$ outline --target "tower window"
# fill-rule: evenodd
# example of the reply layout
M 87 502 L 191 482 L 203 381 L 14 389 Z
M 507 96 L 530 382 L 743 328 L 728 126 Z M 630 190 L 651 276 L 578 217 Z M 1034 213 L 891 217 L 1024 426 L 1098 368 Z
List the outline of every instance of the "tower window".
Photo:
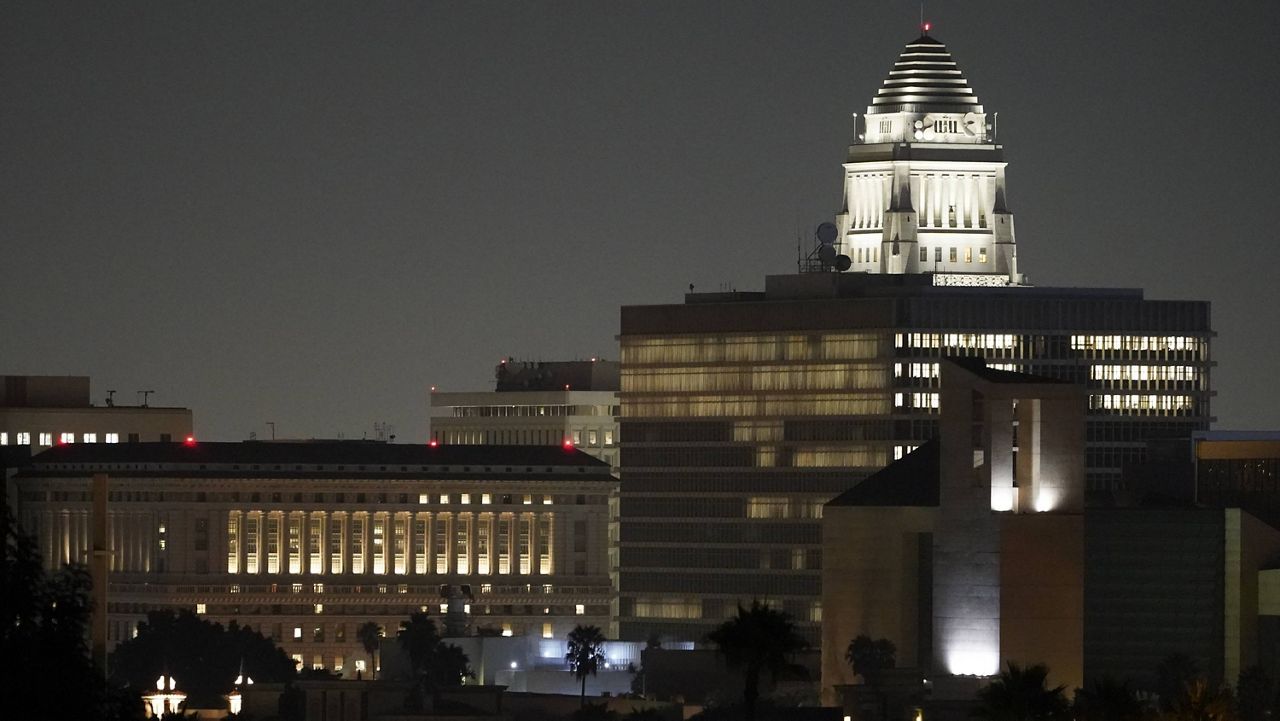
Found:
M 987 252 L 986 248 L 980 248 L 978 252 L 978 262 L 986 264 L 987 260 Z
M 940 247 L 935 248 L 934 261 L 937 262 L 942 262 L 942 248 Z
M 964 254 L 964 263 L 972 263 L 973 255 L 973 251 L 972 247 L 966 247 Z
M 928 251 L 927 247 L 921 246 L 919 250 L 919 261 L 923 263 L 928 261 Z
M 957 262 L 957 248 L 951 247 L 949 250 L 949 262 L 953 263 Z
M 891 133 L 892 129 L 892 121 L 886 120 L 880 120 L 880 133 L 885 134 Z

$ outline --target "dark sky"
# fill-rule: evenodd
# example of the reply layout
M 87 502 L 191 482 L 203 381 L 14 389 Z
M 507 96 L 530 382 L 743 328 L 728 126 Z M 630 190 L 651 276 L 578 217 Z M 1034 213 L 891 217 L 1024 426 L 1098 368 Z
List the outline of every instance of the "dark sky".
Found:
M 279 436 L 371 436 L 374 422 L 392 423 L 403 441 L 425 433 L 429 384 L 448 390 L 488 389 L 498 359 L 615 357 L 619 305 L 678 302 L 686 287 L 759 289 L 766 274 L 794 271 L 796 225 L 810 229 L 837 211 L 850 112 L 863 112 L 904 44 L 915 36 L 919 5 L 912 2 L 588 2 L 106 3 L 6 2 L 0 17 L 0 373 L 92 374 L 95 399 L 111 387 L 132 404 L 137 389 L 154 389 L 153 404 L 190 406 L 202 439 L 241 439 L 275 421 Z M 1036 285 L 1144 287 L 1150 298 L 1209 299 L 1214 312 L 1218 428 L 1280 428 L 1280 303 L 1276 303 L 1280 201 L 1280 2 L 1010 2 L 929 2 L 928 15 L 987 109 L 999 112 L 1022 268 Z

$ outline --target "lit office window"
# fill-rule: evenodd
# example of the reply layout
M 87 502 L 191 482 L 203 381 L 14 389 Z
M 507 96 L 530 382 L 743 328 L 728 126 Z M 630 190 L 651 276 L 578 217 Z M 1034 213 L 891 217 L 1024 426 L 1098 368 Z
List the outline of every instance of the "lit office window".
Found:
M 8 445 L 9 441 L 8 432 L 0 432 L 0 445 Z
M 491 495 L 487 493 L 481 495 L 481 503 L 486 505 L 491 504 Z
M 86 443 L 97 443 L 97 433 L 84 433 L 82 436 L 82 441 Z
M 19 445 L 31 445 L 31 434 L 28 432 L 18 432 L 16 435 L 16 443 Z
M 460 504 L 465 505 L 469 505 L 471 502 L 471 494 L 460 494 Z
M 207 605 L 204 603 L 197 603 L 195 611 L 196 614 L 207 614 Z
M 302 639 L 302 627 L 296 625 L 293 629 L 293 639 Z
M 49 432 L 41 432 L 39 435 L 39 446 L 49 446 L 53 445 L 53 434 Z
M 70 432 L 62 432 L 59 436 L 59 442 L 63 444 L 75 443 L 75 434 Z
M 119 443 L 119 433 L 105 433 L 105 442 L 113 444 L 115 443 Z

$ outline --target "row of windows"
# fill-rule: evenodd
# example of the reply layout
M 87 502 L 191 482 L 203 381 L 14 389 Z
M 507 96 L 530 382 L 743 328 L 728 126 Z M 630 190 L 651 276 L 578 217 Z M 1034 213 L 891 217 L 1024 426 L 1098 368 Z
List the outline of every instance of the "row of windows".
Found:
M 623 367 L 645 364 L 670 363 L 713 363 L 781 361 L 820 361 L 874 359 L 881 355 L 881 340 L 876 334 L 832 333 L 824 334 L 790 334 L 780 333 L 748 336 L 721 335 L 699 336 L 657 339 L 623 338 L 621 351 Z
M 970 264 L 975 262 L 975 249 L 971 246 L 963 246 L 963 263 Z M 960 253 L 958 247 L 952 246 L 948 248 L 947 259 L 949 263 L 958 263 Z M 977 247 L 976 262 L 985 265 L 988 261 L 988 252 L 986 247 Z M 929 247 L 921 245 L 919 249 L 919 263 L 929 263 Z M 934 247 L 933 262 L 938 263 L 943 262 L 943 247 Z
M 1197 351 L 1201 349 L 1203 341 L 1194 337 L 1181 336 L 1071 335 L 1070 342 L 1072 350 L 1095 350 L 1182 351 L 1186 350 Z
M 1198 372 L 1194 366 L 1178 365 L 1118 365 L 1097 364 L 1090 366 L 1090 378 L 1094 380 L 1159 381 L 1193 381 L 1198 379 Z
M 750 467 L 767 468 L 793 467 L 806 468 L 882 467 L 887 461 L 887 450 L 883 445 L 865 444 L 843 444 L 837 445 L 777 446 L 770 445 L 748 446 L 634 448 L 627 451 L 627 465 L 632 468 L 746 468 Z
M 895 347 L 900 348 L 971 348 L 994 349 L 1013 349 L 1018 341 L 1018 336 L 1011 334 L 942 333 L 896 333 L 895 338 Z
M 317 504 L 336 503 L 398 503 L 402 505 L 411 503 L 412 494 L 364 493 L 324 493 L 238 492 L 220 493 L 214 492 L 110 491 L 107 500 L 114 502 L 239 502 L 303 503 L 308 502 Z M 554 505 L 602 505 L 607 501 L 605 496 L 578 494 L 574 496 L 558 496 L 538 494 L 443 493 L 437 494 L 421 493 L 416 495 L 418 504 L 465 505 L 476 503 L 483 505 Z M 86 502 L 92 500 L 89 491 L 55 491 L 23 491 L 21 498 L 25 501 Z
M 1097 394 L 1089 396 L 1089 408 L 1104 410 L 1177 411 L 1191 410 L 1194 406 L 1194 397 L 1185 395 L 1129 394 Z
M 556 417 L 579 416 L 616 416 L 619 412 L 616 405 L 585 405 L 563 404 L 521 405 L 452 406 L 452 416 L 457 418 L 470 417 Z
M 795 498 L 784 496 L 750 496 L 747 502 L 746 517 L 754 519 L 788 519 L 792 518 L 815 519 L 822 519 L 823 505 L 827 499 Z
M 552 446 L 570 442 L 573 446 L 591 447 L 611 447 L 617 444 L 617 432 L 613 429 L 573 429 L 566 436 L 560 428 L 542 429 L 442 428 L 431 432 L 434 440 L 448 444 L 467 445 L 496 444 L 501 445 L 539 445 Z
M 719 396 L 693 396 L 670 399 L 635 398 L 625 400 L 626 415 L 632 417 L 723 417 L 861 415 L 876 415 L 889 413 L 889 399 L 883 394 L 843 393 L 811 395 L 806 397 L 774 396 L 743 396 L 739 395 Z
M 51 432 L 40 432 L 36 434 L 37 446 L 51 446 L 55 444 L 55 437 L 58 444 L 68 444 L 77 442 L 77 434 L 73 432 L 61 432 L 56 434 Z M 32 432 L 16 432 L 12 434 L 14 445 L 32 445 Z M 80 434 L 79 442 L 88 443 L 98 443 L 100 434 L 96 432 L 86 432 Z M 120 443 L 121 433 L 110 432 L 101 434 L 102 442 L 112 444 Z M 10 445 L 10 432 L 0 432 L 0 445 Z M 136 433 L 130 433 L 125 435 L 129 443 L 139 442 L 141 436 Z M 168 442 L 172 439 L 169 434 L 161 434 L 160 438 L 161 442 Z
M 817 364 L 810 365 L 685 368 L 658 368 L 624 369 L 621 378 L 623 392 L 719 392 L 816 391 L 884 387 L 887 379 L 884 365 Z
M 553 573 L 551 515 L 524 514 L 520 517 L 462 514 L 370 514 L 274 513 L 232 511 L 227 520 L 227 573 L 394 574 L 508 574 Z

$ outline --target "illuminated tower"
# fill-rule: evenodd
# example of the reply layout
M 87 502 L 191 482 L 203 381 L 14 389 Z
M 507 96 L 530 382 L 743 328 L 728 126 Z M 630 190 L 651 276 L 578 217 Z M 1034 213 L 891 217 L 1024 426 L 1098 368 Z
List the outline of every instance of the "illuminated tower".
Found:
M 925 34 L 907 44 L 869 108 L 844 164 L 844 207 L 836 218 L 841 240 L 838 250 L 852 260 L 849 272 L 896 274 L 935 273 L 934 285 L 1022 285 L 1022 278 L 1017 270 L 1013 218 L 1006 204 L 1005 169 L 1002 146 L 996 144 L 994 115 L 989 117 L 944 45 Z

